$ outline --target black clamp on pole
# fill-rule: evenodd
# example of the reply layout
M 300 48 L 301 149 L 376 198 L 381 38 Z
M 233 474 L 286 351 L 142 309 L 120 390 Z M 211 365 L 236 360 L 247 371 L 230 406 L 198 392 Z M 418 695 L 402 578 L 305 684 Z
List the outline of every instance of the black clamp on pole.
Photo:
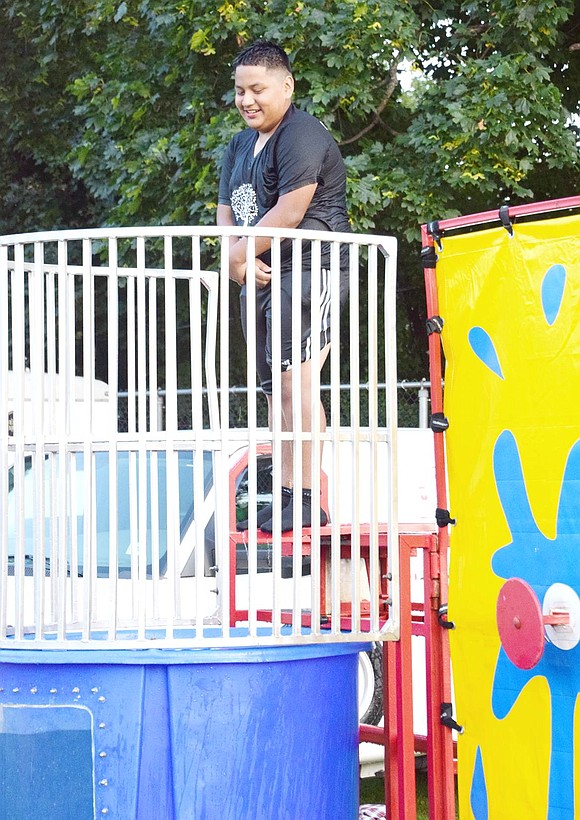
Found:
M 513 224 L 513 220 L 510 219 L 509 212 L 509 205 L 504 205 L 499 208 L 499 217 L 503 227 L 507 230 L 509 235 L 512 236 L 514 235 Z
M 447 617 L 448 613 L 448 604 L 442 604 L 438 609 L 437 617 L 439 625 L 444 629 L 451 630 L 455 629 L 455 624 L 453 621 L 449 621 Z
M 450 514 L 448 510 L 441 508 L 436 508 L 436 520 L 438 527 L 443 528 L 449 525 L 456 525 L 456 519 L 450 517 Z
M 442 250 L 442 246 L 441 239 L 443 232 L 440 228 L 439 221 L 432 221 L 427 223 L 427 233 L 432 236 L 434 241 L 439 249 Z
M 444 325 L 444 321 L 441 316 L 436 315 L 431 317 L 426 320 L 426 324 L 427 334 L 431 335 L 434 333 L 441 333 Z
M 424 269 L 435 269 L 438 258 L 434 246 L 429 245 L 422 248 L 421 253 L 421 259 L 422 265 Z
M 453 708 L 451 703 L 441 703 L 440 723 L 450 729 L 457 731 L 458 734 L 464 734 L 464 727 L 456 722 L 453 718 Z
M 449 425 L 448 419 L 441 412 L 437 412 L 432 414 L 431 421 L 431 428 L 434 433 L 443 432 L 448 429 Z

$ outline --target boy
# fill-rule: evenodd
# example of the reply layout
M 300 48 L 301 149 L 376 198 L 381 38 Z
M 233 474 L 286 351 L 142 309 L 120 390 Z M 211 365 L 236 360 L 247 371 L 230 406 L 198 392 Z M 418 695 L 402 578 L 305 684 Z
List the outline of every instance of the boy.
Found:
M 328 131 L 317 119 L 295 107 L 292 102 L 294 83 L 287 54 L 277 45 L 268 41 L 257 41 L 243 50 L 234 61 L 236 105 L 247 127 L 232 139 L 227 149 L 221 173 L 217 215 L 218 225 L 287 228 L 348 232 L 350 228 L 346 208 L 346 171 L 338 146 Z M 280 271 L 272 271 L 270 263 L 270 239 L 256 237 L 255 252 L 257 372 L 272 416 L 272 366 L 281 367 L 282 430 L 292 431 L 292 248 L 289 242 L 282 243 Z M 325 413 L 320 403 L 320 419 L 312 419 L 311 398 L 311 344 L 317 342 L 310 329 L 310 246 L 305 241 L 302 254 L 302 313 L 301 398 L 303 431 L 311 431 L 313 422 L 325 430 Z M 292 448 L 290 442 L 282 442 L 282 531 L 292 530 L 294 505 Z M 233 238 L 230 242 L 230 277 L 241 286 L 241 310 L 246 338 L 246 238 Z M 273 363 L 271 353 L 271 277 L 280 276 L 282 308 L 281 326 L 282 362 Z M 329 352 L 329 287 L 324 286 L 329 274 L 329 244 L 322 248 L 321 315 L 323 319 L 319 332 L 321 368 Z M 302 526 L 309 527 L 312 521 L 311 444 L 304 443 L 302 464 Z M 348 248 L 344 245 L 341 251 L 341 304 L 346 297 L 348 284 Z M 267 532 L 272 532 L 272 504 L 258 513 L 258 527 Z M 327 524 L 327 514 L 320 508 L 320 524 Z

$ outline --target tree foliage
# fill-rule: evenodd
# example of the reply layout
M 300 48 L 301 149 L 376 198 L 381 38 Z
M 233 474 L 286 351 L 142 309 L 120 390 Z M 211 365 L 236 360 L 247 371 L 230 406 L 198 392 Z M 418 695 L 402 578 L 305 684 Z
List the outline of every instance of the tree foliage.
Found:
M 224 146 L 241 124 L 234 107 L 230 63 L 240 46 L 260 36 L 278 40 L 290 54 L 295 66 L 297 103 L 324 121 L 339 141 L 348 166 L 350 212 L 355 229 L 397 235 L 402 241 L 402 335 L 418 333 L 420 274 L 404 243 L 417 243 L 419 225 L 426 220 L 537 197 L 572 195 L 578 171 L 578 133 L 570 114 L 580 114 L 580 18 L 571 0 L 478 0 L 432 4 L 424 0 L 259 0 L 78 0 L 73 4 L 50 0 L 5 0 L 0 10 L 5 35 L 0 80 L 0 109 L 5 134 L 0 152 L 1 232 L 91 224 L 204 224 L 214 222 L 219 162 Z

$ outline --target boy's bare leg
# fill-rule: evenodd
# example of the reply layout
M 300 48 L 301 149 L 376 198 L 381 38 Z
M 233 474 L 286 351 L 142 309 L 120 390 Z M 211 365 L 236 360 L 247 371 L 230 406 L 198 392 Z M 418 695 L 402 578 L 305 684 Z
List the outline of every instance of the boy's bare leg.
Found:
M 309 360 L 301 364 L 300 374 L 301 388 L 300 400 L 301 406 L 302 432 L 311 433 L 316 424 L 321 433 L 326 432 L 326 415 L 322 402 L 318 400 L 318 418 L 313 419 L 312 410 L 313 403 L 311 391 L 312 381 L 312 361 Z M 283 429 L 293 431 L 293 395 L 292 370 L 282 372 L 281 386 L 282 420 Z M 312 441 L 304 441 L 302 447 L 302 488 L 311 489 L 312 485 Z M 282 448 L 282 482 L 284 486 L 292 487 L 294 482 L 293 446 L 291 442 L 283 442 L 290 445 L 289 448 Z M 328 345 L 321 353 L 320 363 L 321 368 L 330 350 Z
M 312 362 L 309 360 L 301 364 L 300 374 L 301 390 L 300 398 L 302 421 L 302 432 L 311 433 L 313 424 L 317 424 L 321 433 L 326 431 L 326 416 L 322 402 L 318 401 L 318 418 L 313 419 L 312 408 Z M 292 369 L 281 373 L 281 412 L 282 420 L 281 425 L 283 431 L 293 431 L 293 380 Z M 282 441 L 282 452 L 281 479 L 283 488 L 293 489 L 294 484 L 294 449 L 291 441 Z M 312 486 L 312 441 L 304 441 L 302 445 L 302 486 L 303 494 L 310 500 L 310 493 Z M 320 368 L 325 363 L 329 350 L 329 344 L 320 353 Z M 272 420 L 272 397 L 268 396 L 270 427 Z M 267 522 L 263 529 L 271 532 L 271 522 Z M 319 502 L 312 504 L 314 509 L 319 510 Z M 289 514 L 283 517 L 289 519 Z M 320 455 L 322 458 L 322 447 Z

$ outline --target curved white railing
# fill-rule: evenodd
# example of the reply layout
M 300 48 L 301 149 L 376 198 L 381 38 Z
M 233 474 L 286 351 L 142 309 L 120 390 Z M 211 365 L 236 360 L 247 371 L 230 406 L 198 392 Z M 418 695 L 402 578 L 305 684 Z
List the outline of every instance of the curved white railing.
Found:
M 392 238 L 319 232 L 195 227 L 142 227 L 49 232 L 0 237 L 0 647 L 88 647 L 248 645 L 359 640 L 398 635 L 398 578 L 397 545 L 395 307 L 396 242 Z M 281 249 L 292 248 L 295 283 L 300 283 L 302 253 L 309 248 L 314 273 L 322 267 L 325 242 L 329 248 L 332 344 L 324 378 L 329 385 L 327 430 L 304 430 L 300 368 L 292 369 L 292 424 L 281 419 L 281 372 L 273 368 L 272 430 L 257 428 L 257 393 L 247 389 L 247 428 L 230 425 L 229 389 L 233 386 L 232 357 L 245 362 L 244 387 L 255 387 L 256 337 L 251 331 L 244 347 L 234 309 L 237 286 L 230 286 L 228 254 L 230 235 L 247 235 L 250 271 L 257 235 L 272 238 L 272 354 L 280 358 L 280 304 L 279 271 Z M 293 446 L 295 493 L 302 494 L 302 443 L 312 452 L 312 491 L 327 503 L 332 523 L 289 534 L 279 532 L 282 450 Z M 263 492 L 259 482 L 270 471 L 274 490 L 274 533 L 268 539 L 256 527 L 255 510 Z M 340 248 L 346 248 L 350 286 L 346 309 L 339 311 Z M 320 390 L 320 351 L 313 345 L 310 412 L 317 410 Z M 236 502 L 248 500 L 249 531 L 236 531 Z M 248 327 L 255 327 L 255 282 L 247 276 Z M 300 298 L 291 307 L 295 352 L 300 351 Z M 312 325 L 320 325 L 319 276 L 313 276 Z M 129 395 L 128 423 L 118 424 L 118 391 Z M 189 395 L 185 425 L 177 396 Z M 346 404 L 339 388 L 346 379 L 352 385 Z M 156 402 L 159 389 L 165 394 L 163 419 Z

